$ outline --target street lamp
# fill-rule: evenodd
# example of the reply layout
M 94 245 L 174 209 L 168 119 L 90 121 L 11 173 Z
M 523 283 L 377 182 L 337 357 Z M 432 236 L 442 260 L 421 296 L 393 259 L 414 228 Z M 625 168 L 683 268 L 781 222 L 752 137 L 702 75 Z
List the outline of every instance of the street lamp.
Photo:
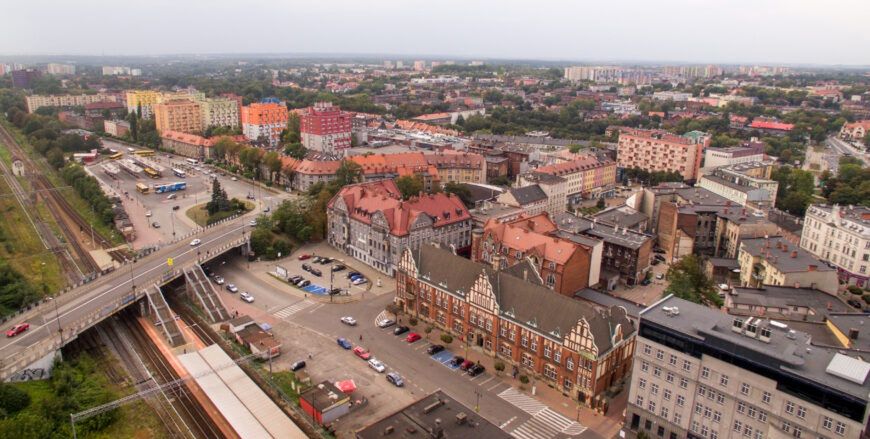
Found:
M 63 336 L 61 323 L 59 317 L 59 311 L 57 301 L 55 297 L 51 297 L 48 299 L 53 302 L 56 315 L 56 319 L 58 327 L 58 331 L 61 343 L 62 346 L 63 344 Z

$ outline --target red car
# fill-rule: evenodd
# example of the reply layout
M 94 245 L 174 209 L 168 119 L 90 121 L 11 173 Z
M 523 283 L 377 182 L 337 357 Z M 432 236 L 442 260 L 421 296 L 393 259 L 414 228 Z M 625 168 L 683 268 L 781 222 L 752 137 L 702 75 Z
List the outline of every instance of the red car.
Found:
M 298 260 L 306 260 L 311 258 L 311 255 L 309 254 L 303 254 L 298 257 Z
M 472 366 L 475 364 L 473 361 L 469 360 L 464 360 L 464 361 L 460 366 L 460 370 L 465 371 L 466 371 Z
M 21 323 L 14 326 L 6 332 L 7 337 L 13 337 L 29 329 L 29 323 Z
M 411 343 L 415 342 L 421 339 L 421 337 L 419 334 L 411 332 L 406 338 L 406 342 Z
M 353 353 L 360 358 L 364 360 L 368 360 L 369 359 L 371 355 L 369 351 L 364 348 L 360 346 L 358 346 L 353 349 Z

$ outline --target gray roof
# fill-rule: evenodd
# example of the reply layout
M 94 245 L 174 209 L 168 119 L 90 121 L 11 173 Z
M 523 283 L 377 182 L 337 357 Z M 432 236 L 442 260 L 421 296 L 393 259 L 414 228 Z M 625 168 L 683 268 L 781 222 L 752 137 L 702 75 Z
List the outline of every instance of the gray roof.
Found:
M 857 338 L 851 340 L 852 346 L 852 350 L 858 350 L 866 353 L 870 353 L 870 314 L 862 313 L 830 313 L 827 319 L 845 335 L 849 338 L 851 329 L 857 329 Z
M 629 316 L 633 319 L 637 320 L 641 311 L 646 307 L 641 304 L 633 302 L 627 299 L 600 292 L 593 289 L 587 288 L 577 292 L 573 297 L 591 302 L 601 307 L 606 308 L 613 306 L 620 306 L 626 309 Z
M 636 329 L 624 311 L 617 308 L 610 308 L 607 313 L 598 312 L 589 304 L 561 295 L 542 286 L 531 283 L 513 275 L 517 270 L 497 271 L 484 264 L 474 262 L 454 254 L 450 251 L 430 245 L 423 245 L 413 253 L 421 279 L 438 288 L 464 297 L 483 272 L 487 276 L 492 287 L 502 318 L 557 340 L 562 341 L 583 317 L 588 323 L 599 353 L 607 352 L 612 346 L 612 329 L 621 324 L 626 337 Z
M 486 200 L 492 200 L 498 197 L 500 194 L 505 192 L 505 189 L 498 188 L 494 186 L 486 185 L 480 185 L 469 183 L 464 183 L 461 185 L 469 190 L 471 197 L 471 202 L 476 205 L 478 202 Z
M 832 312 L 848 312 L 853 310 L 839 298 L 813 288 L 797 288 L 784 286 L 766 285 L 761 288 L 734 287 L 734 291 L 738 294 L 731 294 L 728 299 L 735 304 L 783 308 L 790 309 L 795 306 L 810 307 L 814 312 L 807 316 L 807 320 L 818 321 L 823 321 L 826 315 Z
M 547 185 L 552 184 L 558 184 L 563 183 L 567 180 L 562 177 L 556 175 L 544 173 L 534 172 L 534 171 L 524 175 L 524 178 L 529 181 Z
M 559 213 L 554 216 L 554 221 L 560 230 L 559 236 L 569 239 L 574 239 L 568 237 L 569 234 L 583 234 L 603 241 L 607 243 L 636 250 L 643 246 L 646 242 L 651 241 L 653 237 L 644 233 L 611 224 L 606 222 L 600 221 L 597 218 L 593 221 L 567 212 Z
M 753 238 L 743 239 L 741 243 L 741 251 L 745 251 L 755 257 L 759 257 L 767 260 L 767 262 L 783 273 L 790 273 L 810 271 L 810 266 L 815 266 L 814 270 L 819 272 L 834 271 L 829 266 L 798 246 L 781 237 L 770 237 L 768 238 Z
M 648 220 L 646 215 L 630 207 L 623 205 L 608 208 L 591 216 L 599 221 L 605 222 L 609 224 L 621 227 L 636 228 L 641 224 Z
M 517 202 L 521 205 L 526 205 L 543 200 L 547 200 L 547 197 L 543 190 L 537 184 L 528 186 L 516 188 L 511 188 L 510 192 Z
M 769 327 L 771 331 L 770 341 L 766 342 L 732 331 L 732 323 L 735 317 L 707 307 L 672 296 L 668 296 L 641 312 L 641 323 L 649 321 L 677 333 L 693 338 L 704 344 L 726 350 L 732 355 L 749 359 L 753 362 L 770 365 L 786 373 L 802 377 L 826 387 L 838 390 L 867 402 L 870 383 L 857 384 L 835 375 L 825 372 L 838 350 L 811 345 L 811 337 L 804 332 L 783 330 L 771 325 L 765 320 L 759 321 L 759 327 Z M 664 309 L 673 310 L 674 306 L 679 310 L 678 315 Z
M 435 392 L 416 401 L 358 431 L 356 435 L 356 439 L 371 439 L 387 437 L 393 439 L 418 438 L 434 438 L 433 430 L 436 426 L 436 421 L 439 421 L 444 438 L 456 438 L 471 437 L 483 439 L 510 439 L 510 435 L 475 412 L 473 408 L 464 405 L 439 389 Z M 465 422 L 458 423 L 456 417 L 461 414 L 465 414 Z M 389 434 L 384 433 L 387 427 L 392 427 L 393 432 Z

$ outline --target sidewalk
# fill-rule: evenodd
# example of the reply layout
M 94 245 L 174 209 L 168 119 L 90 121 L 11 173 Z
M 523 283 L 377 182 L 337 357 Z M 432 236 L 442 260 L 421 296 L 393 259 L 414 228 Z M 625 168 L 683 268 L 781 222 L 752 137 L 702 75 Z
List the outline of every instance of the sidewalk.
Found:
M 598 412 L 587 407 L 578 405 L 573 399 L 550 387 L 544 382 L 530 377 L 530 384 L 523 385 L 511 376 L 511 365 L 504 361 L 506 368 L 503 372 L 496 372 L 494 366 L 496 359 L 469 346 L 466 356 L 464 343 L 454 337 L 454 341 L 445 347 L 459 355 L 463 355 L 467 359 L 480 363 L 486 368 L 486 372 L 502 382 L 529 396 L 534 398 L 571 420 L 577 421 L 601 438 L 613 438 L 617 436 L 623 424 L 628 392 L 624 391 L 610 401 L 607 414 L 603 415 Z M 429 341 L 433 343 L 440 343 L 441 330 L 435 328 L 429 335 Z M 415 329 L 423 333 L 427 323 L 420 321 Z M 535 385 L 535 395 L 532 395 L 532 385 Z M 526 388 L 521 390 L 520 385 Z

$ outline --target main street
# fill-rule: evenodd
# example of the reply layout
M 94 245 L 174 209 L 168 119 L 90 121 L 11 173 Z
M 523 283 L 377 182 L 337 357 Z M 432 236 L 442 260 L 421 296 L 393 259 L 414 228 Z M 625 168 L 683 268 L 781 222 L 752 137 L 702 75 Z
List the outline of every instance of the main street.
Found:
M 842 155 L 848 155 L 853 156 L 861 160 L 866 166 L 870 166 L 870 159 L 866 153 L 857 149 L 848 143 L 836 137 L 833 136 L 826 139 L 825 144 L 835 152 Z

